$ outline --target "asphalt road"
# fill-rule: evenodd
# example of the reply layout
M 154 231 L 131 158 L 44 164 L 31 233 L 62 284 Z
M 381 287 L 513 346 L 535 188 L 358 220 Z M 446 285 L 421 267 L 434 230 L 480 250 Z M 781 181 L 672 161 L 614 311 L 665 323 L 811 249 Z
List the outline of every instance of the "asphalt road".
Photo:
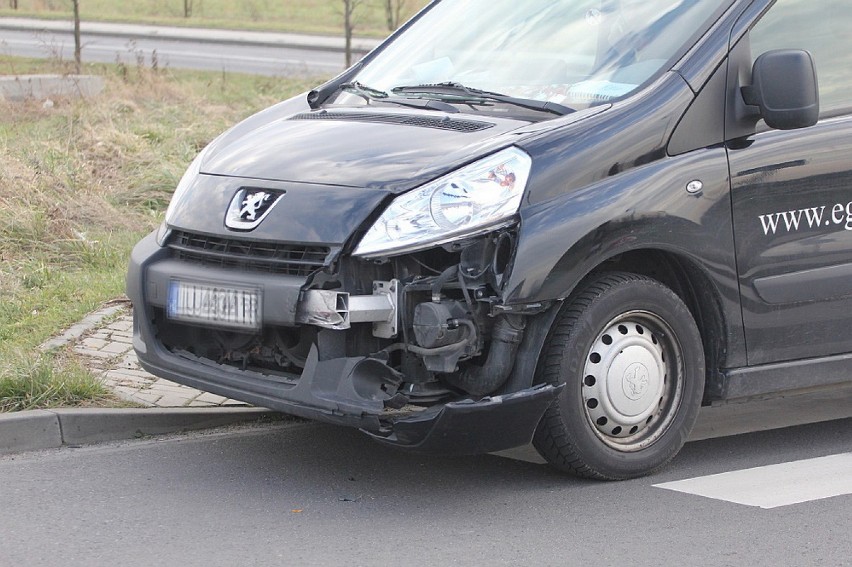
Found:
M 82 36 L 82 57 L 85 62 L 113 63 L 118 60 L 133 65 L 142 62 L 147 66 L 152 65 L 152 57 L 155 50 L 157 63 L 160 67 L 182 68 L 232 73 L 236 72 L 272 76 L 309 76 L 334 74 L 344 69 L 344 57 L 342 53 L 289 47 L 262 46 L 163 39 L 141 39 L 130 40 L 124 36 L 87 35 Z M 65 60 L 73 60 L 74 41 L 71 33 L 3 30 L 0 34 L 0 53 L 24 57 L 45 58 L 56 57 Z
M 274 426 L 45 452 L 0 458 L 0 565 L 183 565 L 187 566 L 276 565 L 808 565 L 835 566 L 852 565 L 852 494 L 765 509 L 661 488 L 661 483 L 828 456 L 835 460 L 852 456 L 852 419 L 846 419 L 689 443 L 670 467 L 652 477 L 618 483 L 596 483 L 563 476 L 542 465 L 496 456 L 445 458 L 415 456 L 379 446 L 353 430 L 317 424 Z M 788 492 L 791 487 L 777 476 L 749 470 L 759 488 Z M 833 479 L 849 489 L 850 476 Z M 796 482 L 803 488 L 816 477 L 808 476 Z

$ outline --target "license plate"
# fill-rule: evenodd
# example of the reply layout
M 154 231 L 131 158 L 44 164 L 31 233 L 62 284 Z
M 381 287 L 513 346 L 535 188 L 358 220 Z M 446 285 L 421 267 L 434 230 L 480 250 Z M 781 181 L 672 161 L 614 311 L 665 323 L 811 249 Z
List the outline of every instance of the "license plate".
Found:
M 176 280 L 172 280 L 170 284 L 167 311 L 169 318 L 185 322 L 206 324 L 223 327 L 249 329 L 257 329 L 261 327 L 261 292 L 256 288 L 244 288 L 226 285 L 216 285 Z

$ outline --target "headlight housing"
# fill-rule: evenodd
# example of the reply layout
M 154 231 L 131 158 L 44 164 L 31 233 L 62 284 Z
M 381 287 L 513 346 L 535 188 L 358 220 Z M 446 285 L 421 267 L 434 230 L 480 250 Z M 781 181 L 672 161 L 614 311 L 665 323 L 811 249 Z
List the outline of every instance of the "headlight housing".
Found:
M 200 152 L 191 163 L 179 182 L 174 192 L 166 212 L 165 220 L 157 232 L 157 241 L 160 246 L 163 246 L 170 233 L 174 218 L 181 206 L 184 206 L 190 189 L 195 182 L 200 172 L 201 164 L 213 143 L 213 141 Z
M 166 224 L 170 226 L 178 210 L 184 203 L 191 187 L 195 181 L 200 172 L 201 163 L 206 155 L 211 146 L 207 145 L 196 157 L 191 163 L 182 177 L 175 190 L 166 213 L 165 220 Z
M 369 258 L 410 252 L 442 244 L 459 238 L 487 232 L 506 222 L 516 215 L 529 177 L 532 163 L 530 156 L 518 148 L 512 147 L 493 154 L 423 186 L 397 197 L 365 235 L 354 252 L 355 256 Z
M 167 223 L 163 221 L 156 231 L 156 241 L 158 246 L 163 247 L 165 246 L 167 241 L 171 234 L 171 229 Z

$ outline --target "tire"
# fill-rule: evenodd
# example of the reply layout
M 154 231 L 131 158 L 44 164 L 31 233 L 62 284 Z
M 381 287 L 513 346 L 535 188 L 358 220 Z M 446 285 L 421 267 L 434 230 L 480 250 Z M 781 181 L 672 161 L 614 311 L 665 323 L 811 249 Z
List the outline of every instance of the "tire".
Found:
M 621 480 L 650 474 L 668 463 L 683 446 L 696 420 L 703 396 L 705 373 L 704 352 L 700 333 L 688 308 L 676 294 L 658 281 L 636 274 L 617 272 L 602 275 L 584 285 L 562 308 L 545 343 L 537 378 L 538 383 L 566 384 L 561 394 L 545 413 L 535 433 L 533 443 L 540 454 L 555 468 L 579 476 L 603 480 Z

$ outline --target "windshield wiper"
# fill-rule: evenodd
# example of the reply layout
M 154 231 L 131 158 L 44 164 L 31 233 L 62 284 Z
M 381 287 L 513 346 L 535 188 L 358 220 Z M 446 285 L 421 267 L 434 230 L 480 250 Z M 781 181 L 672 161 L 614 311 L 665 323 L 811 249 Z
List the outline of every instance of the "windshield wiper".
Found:
M 565 115 L 575 112 L 574 109 L 549 101 L 543 101 L 512 96 L 474 88 L 455 82 L 443 82 L 443 83 L 396 87 L 391 90 L 394 94 L 406 96 L 422 96 L 426 97 L 435 96 L 456 102 L 468 103 L 499 102 L 523 108 L 547 112 L 559 115 Z
M 339 89 L 359 96 L 368 101 L 388 98 L 390 95 L 386 92 L 376 88 L 371 87 L 357 81 L 340 84 Z
M 447 112 L 448 113 L 458 113 L 459 111 L 456 107 L 441 101 L 433 100 L 429 100 L 417 102 L 410 99 L 406 99 L 392 96 L 386 92 L 376 88 L 371 87 L 359 82 L 355 81 L 340 85 L 339 89 L 359 96 L 369 103 L 373 101 L 394 104 L 407 107 Z
M 566 115 L 576 111 L 573 109 L 554 102 L 516 97 L 469 87 L 455 82 L 446 82 L 442 83 L 407 86 L 401 86 L 391 89 L 391 93 L 408 97 L 417 96 L 429 97 L 438 96 L 445 100 L 451 100 L 455 102 L 470 103 L 485 102 L 489 101 L 503 103 L 523 108 L 548 112 L 559 115 Z

